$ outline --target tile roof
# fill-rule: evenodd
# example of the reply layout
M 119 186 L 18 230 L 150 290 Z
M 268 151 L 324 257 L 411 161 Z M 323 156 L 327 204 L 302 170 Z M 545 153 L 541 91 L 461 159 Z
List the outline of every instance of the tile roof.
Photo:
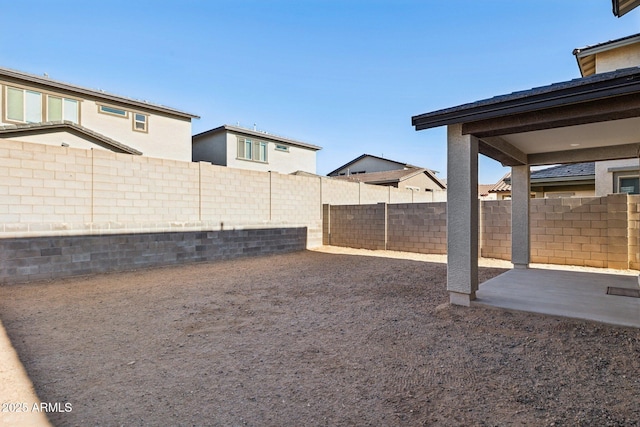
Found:
M 14 134 L 35 133 L 41 133 L 50 130 L 56 130 L 60 129 L 75 132 L 91 138 L 95 140 L 100 144 L 105 145 L 120 152 L 141 156 L 142 152 L 87 128 L 69 121 L 52 121 L 50 122 L 37 123 L 14 125 L 10 125 L 0 126 L 0 135 L 10 136 Z

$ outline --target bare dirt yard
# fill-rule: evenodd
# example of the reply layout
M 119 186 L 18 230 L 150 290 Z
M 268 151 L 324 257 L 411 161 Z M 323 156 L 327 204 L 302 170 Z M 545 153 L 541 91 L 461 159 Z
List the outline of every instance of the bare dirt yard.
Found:
M 575 320 L 485 308 L 461 308 L 447 305 L 446 265 L 408 260 L 308 252 L 0 287 L 0 317 L 42 401 L 70 403 L 73 411 L 49 414 L 53 425 L 86 426 L 138 425 L 309 426 L 531 425 L 538 426 L 640 426 L 640 330 Z M 484 268 L 480 271 L 482 281 L 499 274 L 503 270 Z

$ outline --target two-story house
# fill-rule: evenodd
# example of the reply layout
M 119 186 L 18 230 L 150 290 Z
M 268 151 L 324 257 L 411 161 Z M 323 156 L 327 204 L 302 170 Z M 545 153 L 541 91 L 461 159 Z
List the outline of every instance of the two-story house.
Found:
M 217 165 L 259 171 L 271 171 L 288 174 L 300 171 L 315 174 L 316 170 L 316 154 L 321 147 L 260 131 L 248 129 L 237 126 L 224 125 L 193 136 L 193 161 L 205 161 Z
M 191 120 L 198 116 L 172 108 L 111 94 L 100 90 L 89 89 L 51 79 L 46 76 L 39 76 L 0 67 L 0 86 L 2 97 L 0 104 L 0 138 L 28 142 L 88 149 L 95 148 L 146 156 L 185 161 L 191 161 Z
M 328 176 L 333 178 L 355 182 L 362 182 L 367 184 L 389 186 L 420 192 L 446 191 L 446 184 L 437 177 L 435 171 L 388 159 L 368 154 L 363 154 L 329 173 Z
M 640 67 L 640 33 L 629 36 L 573 50 L 582 76 L 585 77 L 629 67 Z M 640 189 L 640 150 L 638 158 L 595 162 L 595 195 L 602 196 L 613 193 L 623 193 L 640 194 Z M 625 114 L 623 109 L 620 114 Z

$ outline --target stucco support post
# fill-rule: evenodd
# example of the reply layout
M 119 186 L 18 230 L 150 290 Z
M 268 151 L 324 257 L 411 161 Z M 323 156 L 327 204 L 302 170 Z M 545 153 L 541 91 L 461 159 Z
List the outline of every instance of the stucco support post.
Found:
M 447 278 L 447 289 L 450 294 L 450 303 L 458 305 L 469 306 L 475 298 L 475 294 L 478 288 L 478 232 L 479 228 L 478 213 L 478 139 L 471 135 L 462 135 L 462 124 L 448 125 L 447 134 L 447 249 L 448 255 Z
M 515 268 L 528 268 L 530 260 L 530 169 L 528 165 L 512 167 L 511 177 L 512 191 L 512 208 L 511 217 L 512 239 L 511 260 Z

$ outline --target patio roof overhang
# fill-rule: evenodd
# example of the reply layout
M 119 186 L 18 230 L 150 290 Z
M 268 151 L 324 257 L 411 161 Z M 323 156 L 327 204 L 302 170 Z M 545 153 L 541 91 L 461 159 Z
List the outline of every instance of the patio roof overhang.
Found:
M 507 166 L 535 165 L 606 160 L 637 157 L 640 144 L 640 67 L 633 67 L 496 97 L 412 117 L 412 124 L 417 131 L 445 125 L 462 124 L 462 135 L 472 135 L 479 140 L 479 152 L 498 161 Z
M 469 305 L 475 300 L 478 287 L 478 249 L 479 229 L 478 206 L 478 154 L 483 154 L 511 167 L 512 188 L 511 207 L 511 261 L 516 269 L 528 269 L 531 260 L 530 221 L 530 166 L 563 163 L 572 163 L 640 157 L 640 67 L 632 67 L 514 93 L 411 117 L 416 130 L 447 126 L 447 286 L 452 304 Z

